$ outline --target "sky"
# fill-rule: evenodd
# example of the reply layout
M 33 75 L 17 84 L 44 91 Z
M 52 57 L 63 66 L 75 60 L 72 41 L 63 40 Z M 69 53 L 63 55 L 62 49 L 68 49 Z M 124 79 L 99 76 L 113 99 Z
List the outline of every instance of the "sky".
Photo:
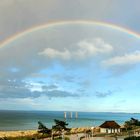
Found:
M 0 3 L 0 86 L 0 110 L 41 110 L 64 111 L 116 112 L 135 112 L 140 113 L 140 101 L 139 103 L 140 95 L 140 77 L 139 73 L 140 67 L 140 7 L 140 0 L 67 0 L 1 0 Z

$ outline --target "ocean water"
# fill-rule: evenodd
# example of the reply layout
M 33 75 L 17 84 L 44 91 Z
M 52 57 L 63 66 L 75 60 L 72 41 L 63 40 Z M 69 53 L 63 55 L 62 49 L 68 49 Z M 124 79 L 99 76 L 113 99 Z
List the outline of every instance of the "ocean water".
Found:
M 64 120 L 64 112 L 60 111 L 0 111 L 0 130 L 22 130 L 37 129 L 38 127 L 38 121 L 40 121 L 44 123 L 48 128 L 51 128 L 54 123 L 54 119 L 57 119 Z M 66 121 L 69 123 L 68 127 L 85 127 L 90 126 L 90 127 L 94 126 L 98 126 L 102 124 L 104 121 L 109 120 L 114 120 L 119 124 L 121 125 L 122 124 L 126 121 L 130 119 L 132 117 L 138 119 L 140 119 L 140 114 L 136 113 L 121 113 L 99 112 L 78 112 L 78 117 L 76 120 L 75 115 L 74 111 L 72 120 L 70 117 L 70 113 L 67 112 L 67 117 Z

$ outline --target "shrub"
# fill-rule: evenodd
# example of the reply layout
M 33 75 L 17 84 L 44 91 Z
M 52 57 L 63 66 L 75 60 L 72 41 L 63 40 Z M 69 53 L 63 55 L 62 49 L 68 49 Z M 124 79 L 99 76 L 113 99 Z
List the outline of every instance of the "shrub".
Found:
M 124 140 L 140 140 L 140 136 L 136 137 L 137 136 L 134 136 L 130 137 L 124 138 Z

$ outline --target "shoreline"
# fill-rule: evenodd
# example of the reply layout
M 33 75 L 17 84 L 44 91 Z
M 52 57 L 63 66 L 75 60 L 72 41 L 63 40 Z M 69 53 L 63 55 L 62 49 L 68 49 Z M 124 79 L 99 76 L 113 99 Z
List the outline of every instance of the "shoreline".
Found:
M 0 138 L 9 137 L 22 137 L 29 136 L 33 136 L 38 134 L 38 130 L 0 130 Z M 78 127 L 76 128 L 71 128 L 70 133 L 73 134 L 77 133 L 81 133 L 85 131 L 90 129 L 90 127 Z

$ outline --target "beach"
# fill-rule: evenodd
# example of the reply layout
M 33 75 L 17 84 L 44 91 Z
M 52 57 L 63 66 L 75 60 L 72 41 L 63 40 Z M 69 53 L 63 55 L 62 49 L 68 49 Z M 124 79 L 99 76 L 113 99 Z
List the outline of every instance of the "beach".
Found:
M 26 130 L 22 131 L 18 130 L 20 131 L 0 131 L 0 138 L 9 137 L 22 137 L 29 136 L 33 136 L 37 134 L 37 130 Z
M 9 137 L 18 137 L 33 136 L 38 135 L 38 131 L 36 130 L 16 130 L 14 131 L 0 131 L 0 138 Z M 84 128 L 85 127 L 83 127 L 81 128 L 72 128 L 70 132 L 72 133 L 70 134 L 80 133 L 86 131 L 84 130 L 88 130 L 91 128 L 87 127 Z

